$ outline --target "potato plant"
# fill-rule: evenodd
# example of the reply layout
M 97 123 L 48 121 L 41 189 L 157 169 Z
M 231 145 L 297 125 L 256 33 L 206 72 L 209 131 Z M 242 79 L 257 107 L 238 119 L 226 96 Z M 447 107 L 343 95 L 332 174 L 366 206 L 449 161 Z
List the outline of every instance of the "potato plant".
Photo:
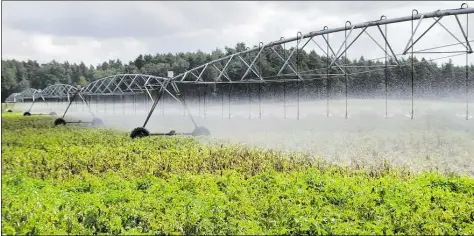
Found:
M 103 129 L 92 129 L 78 126 L 52 127 L 52 119 L 48 117 L 21 117 L 9 115 L 2 118 L 2 233 L 11 234 L 307 234 L 474 234 L 474 180 L 468 176 L 433 172 L 414 173 L 405 169 L 394 169 L 386 162 L 378 168 L 350 168 L 322 162 L 318 158 L 302 153 L 286 153 L 234 145 L 218 145 L 189 137 L 155 137 L 131 140 L 125 132 Z

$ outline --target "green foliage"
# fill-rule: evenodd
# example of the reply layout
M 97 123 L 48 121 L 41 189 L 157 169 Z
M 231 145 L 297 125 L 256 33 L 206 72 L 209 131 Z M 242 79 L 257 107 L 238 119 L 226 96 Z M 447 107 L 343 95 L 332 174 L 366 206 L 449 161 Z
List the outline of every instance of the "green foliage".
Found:
M 194 138 L 178 137 L 154 137 L 132 140 L 125 133 L 102 129 L 90 129 L 74 126 L 52 128 L 53 119 L 46 117 L 17 117 L 10 115 L 2 118 L 2 232 L 8 234 L 93 234 L 97 233 L 120 234 L 307 234 L 474 234 L 474 180 L 468 177 L 427 172 L 415 175 L 409 172 L 391 169 L 387 166 L 377 170 L 358 170 L 328 165 L 300 154 L 287 154 L 235 146 L 220 146 L 205 144 Z
M 80 76 L 78 81 L 77 84 L 83 86 L 87 85 L 88 83 L 88 82 L 84 76 Z

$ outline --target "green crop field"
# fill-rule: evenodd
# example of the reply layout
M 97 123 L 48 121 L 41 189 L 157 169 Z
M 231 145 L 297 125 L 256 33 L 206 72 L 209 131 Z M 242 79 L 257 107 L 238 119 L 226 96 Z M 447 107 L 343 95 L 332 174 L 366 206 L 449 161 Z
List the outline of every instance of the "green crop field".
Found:
M 304 233 L 341 234 L 474 234 L 474 179 L 466 176 L 428 172 L 415 173 L 402 169 L 392 169 L 388 163 L 378 168 L 356 169 L 326 164 L 305 154 L 291 154 L 234 145 L 221 145 L 186 137 L 155 137 L 131 140 L 125 132 L 76 126 L 52 127 L 53 119 L 49 117 L 22 117 L 16 114 L 2 114 L 2 234 L 92 234 L 97 233 L 120 234 L 296 234 Z

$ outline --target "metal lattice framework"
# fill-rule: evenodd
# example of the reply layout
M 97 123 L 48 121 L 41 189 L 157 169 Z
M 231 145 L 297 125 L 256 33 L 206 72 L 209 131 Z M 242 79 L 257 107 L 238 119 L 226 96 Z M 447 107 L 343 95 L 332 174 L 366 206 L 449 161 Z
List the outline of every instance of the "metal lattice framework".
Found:
M 384 71 L 385 77 L 385 96 L 387 101 L 387 71 L 392 67 L 396 67 L 403 72 L 403 76 L 408 77 L 408 67 L 411 67 L 411 119 L 414 119 L 414 59 L 402 63 L 400 57 L 409 54 L 413 59 L 415 54 L 450 54 L 433 60 L 466 55 L 466 119 L 469 119 L 468 62 L 468 54 L 472 54 L 473 50 L 469 38 L 468 30 L 469 22 L 469 14 L 474 13 L 474 8 L 468 8 L 467 4 L 462 4 L 460 8 L 454 9 L 442 10 L 421 14 L 415 9 L 411 12 L 411 16 L 389 19 L 382 15 L 379 20 L 371 21 L 352 25 L 350 21 L 346 22 L 345 26 L 336 28 L 329 28 L 325 26 L 322 30 L 310 32 L 306 34 L 298 32 L 296 37 L 286 39 L 282 38 L 276 41 L 265 44 L 260 41 L 259 46 L 232 54 L 203 64 L 173 77 L 173 83 L 193 83 L 197 84 L 218 83 L 258 83 L 296 81 L 296 82 L 308 80 L 325 79 L 327 84 L 328 79 L 343 76 L 345 80 L 346 119 L 348 117 L 347 101 L 348 97 L 348 77 L 355 74 L 376 71 Z M 355 43 L 362 40 L 362 38 L 373 42 L 373 46 L 384 53 L 384 57 L 370 60 L 386 59 L 383 68 L 372 68 L 368 66 L 362 66 L 372 70 L 361 72 L 352 72 L 351 67 L 358 67 L 348 59 L 347 52 Z M 299 54 L 311 43 L 318 47 L 328 58 L 326 68 L 313 70 L 301 71 L 299 64 Z M 442 27 L 457 43 L 424 49 L 414 50 L 415 46 L 420 46 L 419 41 L 435 26 Z M 388 36 L 388 25 L 403 22 L 411 22 L 411 31 L 407 32 L 410 37 L 404 48 L 394 48 Z M 264 74 L 262 70 L 261 57 L 268 54 L 280 60 L 281 66 L 277 73 Z M 344 41 L 339 45 L 330 44 L 330 36 L 338 33 L 344 33 Z M 443 24 L 442 20 L 449 19 L 454 19 L 458 28 L 457 34 Z M 429 27 L 422 32 L 418 32 L 420 23 L 433 20 Z M 326 112 L 329 117 L 329 95 L 328 86 L 326 86 L 327 105 Z M 286 47 L 287 43 L 295 43 L 288 56 L 286 54 Z M 440 51 L 438 50 L 460 45 L 461 50 L 452 50 Z M 368 30 L 373 28 L 379 36 L 379 41 Z M 466 16 L 465 26 L 463 26 L 460 19 L 461 14 Z M 297 119 L 299 119 L 299 97 L 297 103 Z M 232 64 L 233 76 L 228 75 Z M 322 39 L 323 44 L 316 42 L 317 38 Z M 388 116 L 387 105 L 386 106 L 386 117 Z
M 77 88 L 67 84 L 56 84 L 49 86 L 42 90 L 37 92 L 34 96 L 35 96 L 35 98 L 39 97 L 46 98 L 58 98 L 60 99 L 65 98 L 69 99 L 78 89 Z
M 375 71 L 383 71 L 385 76 L 385 94 L 387 94 L 387 71 L 391 68 L 397 68 L 404 72 L 400 76 L 410 77 L 408 70 L 411 66 L 411 90 L 412 104 L 411 119 L 414 115 L 413 95 L 414 91 L 414 60 L 401 61 L 402 57 L 408 55 L 413 58 L 415 54 L 449 54 L 433 60 L 462 55 L 466 55 L 466 120 L 469 116 L 468 83 L 468 54 L 472 54 L 473 50 L 471 46 L 473 40 L 469 40 L 469 14 L 474 13 L 474 8 L 469 8 L 464 4 L 457 9 L 440 10 L 421 14 L 414 9 L 409 16 L 394 18 L 389 18 L 382 16 L 377 20 L 356 24 L 347 21 L 343 27 L 331 28 L 326 26 L 319 30 L 310 32 L 305 34 L 298 32 L 295 37 L 275 41 L 267 43 L 260 42 L 258 46 L 238 52 L 210 61 L 169 78 L 148 75 L 134 74 L 124 74 L 109 76 L 90 83 L 80 90 L 79 96 L 102 95 L 121 95 L 145 93 L 154 101 L 143 127 L 145 127 L 158 102 L 164 93 L 168 93 L 186 106 L 179 93 L 178 84 L 183 83 L 201 84 L 222 83 L 258 83 L 296 81 L 296 82 L 320 79 L 326 80 L 339 77 L 344 77 L 346 104 L 346 119 L 348 115 L 347 102 L 348 77 L 360 73 L 369 73 Z M 348 51 L 356 44 L 364 39 L 373 45 L 373 49 L 384 53 L 383 57 L 369 60 L 385 60 L 384 65 L 362 66 L 371 69 L 361 72 L 351 69 L 358 66 L 348 60 Z M 318 48 L 327 59 L 325 68 L 309 70 L 302 70 L 300 64 L 300 56 L 302 51 L 309 48 L 308 44 Z M 418 49 L 423 46 L 422 41 L 436 27 L 441 27 L 457 43 L 435 47 Z M 411 29 L 404 34 L 410 36 L 405 45 L 396 47 L 393 38 L 399 39 L 400 35 L 390 34 L 390 39 L 387 25 L 403 23 L 411 23 Z M 277 71 L 263 72 L 262 56 L 269 56 L 280 63 Z M 33 98 L 36 90 L 32 89 L 32 94 L 27 94 L 26 90 L 20 94 L 22 98 Z M 343 41 L 339 44 L 334 43 L 334 38 L 339 34 L 344 34 Z M 446 27 L 443 23 L 449 19 L 454 20 L 455 26 Z M 421 31 L 420 25 L 429 22 L 429 27 Z M 176 98 L 167 88 L 172 85 Z M 149 91 L 157 90 L 157 96 L 153 97 Z M 297 116 L 299 120 L 299 97 L 297 107 Z M 286 45 L 290 45 L 290 51 L 287 56 Z M 329 90 L 326 85 L 326 94 L 329 101 Z M 447 49 L 453 46 L 458 46 L 457 50 Z M 329 103 L 327 102 L 327 115 L 329 116 Z M 465 17 L 465 26 L 461 22 Z
M 229 55 L 209 62 L 176 75 L 172 79 L 178 83 L 230 83 L 269 82 L 274 81 L 279 82 L 291 80 L 311 80 L 316 77 L 327 78 L 351 75 L 347 68 L 352 66 L 344 63 L 342 59 L 347 58 L 347 52 L 355 42 L 362 39 L 361 35 L 366 35 L 365 39 L 373 41 L 373 46 L 385 53 L 385 59 L 393 59 L 396 63 L 388 66 L 402 67 L 399 57 L 408 53 L 415 54 L 444 53 L 450 54 L 455 53 L 465 54 L 473 52 L 467 32 L 467 27 L 463 27 L 458 16 L 474 13 L 474 8 L 464 8 L 465 4 L 459 9 L 441 10 L 420 15 L 415 9 L 410 16 L 388 19 L 384 15 L 378 20 L 352 25 L 349 20 L 344 27 L 332 28 L 325 27 L 321 30 L 303 34 L 299 31 L 296 37 L 283 39 L 265 44 L 261 41 L 259 46 Z M 440 25 L 465 49 L 460 51 L 450 51 L 442 52 L 433 50 L 438 48 L 423 49 L 414 51 L 414 46 L 436 25 Z M 316 45 L 324 54 L 332 59 L 327 67 L 328 70 L 315 74 L 315 71 L 298 71 L 298 55 L 310 43 Z M 403 22 L 412 22 L 411 36 L 404 48 L 394 48 L 390 42 L 387 30 L 380 27 Z M 263 54 L 271 54 L 280 60 L 281 66 L 278 73 L 264 75 L 259 62 Z M 456 35 L 441 22 L 448 17 L 454 17 L 460 29 L 461 35 Z M 341 45 L 330 44 L 329 35 L 344 32 L 344 40 Z M 431 19 L 434 23 L 416 39 L 415 36 L 422 21 L 429 21 Z M 239 61 L 240 67 L 233 70 L 241 71 L 239 76 L 230 77 L 228 71 L 232 61 Z M 289 55 L 284 55 L 281 49 L 291 42 L 296 43 Z M 375 28 L 383 40 L 379 41 L 368 32 L 368 28 Z M 329 68 L 337 68 L 341 73 L 329 74 Z M 321 37 L 324 42 L 323 46 L 315 41 L 316 37 Z M 291 79 L 282 79 L 277 77 L 296 77 Z M 357 35 L 349 41 L 351 35 Z M 453 45 L 443 45 L 447 47 Z
M 164 91 L 171 95 L 171 96 L 175 98 L 173 94 L 166 88 L 167 83 L 170 79 L 168 78 L 150 75 L 140 74 L 120 74 L 116 75 L 110 76 L 91 82 L 81 89 L 80 93 L 85 96 L 98 95 L 128 95 L 141 94 L 146 93 L 150 98 L 153 102 L 154 99 L 150 92 L 151 90 L 155 90 L 164 87 Z
M 14 103 L 19 102 L 20 99 L 21 101 L 21 94 L 19 93 L 14 93 L 10 95 L 6 98 L 5 102 L 8 103 Z
M 150 89 L 154 89 L 158 88 L 162 86 L 164 81 L 168 80 L 167 78 L 149 75 L 139 74 L 119 74 L 117 75 L 109 76 L 92 82 L 86 85 L 80 92 L 84 95 L 123 95 L 141 93 L 147 92 Z
M 35 95 L 38 91 L 37 89 L 29 88 L 26 89 L 21 92 L 20 92 L 18 97 L 22 99 L 23 102 L 25 99 L 29 99 L 33 100 L 35 96 Z

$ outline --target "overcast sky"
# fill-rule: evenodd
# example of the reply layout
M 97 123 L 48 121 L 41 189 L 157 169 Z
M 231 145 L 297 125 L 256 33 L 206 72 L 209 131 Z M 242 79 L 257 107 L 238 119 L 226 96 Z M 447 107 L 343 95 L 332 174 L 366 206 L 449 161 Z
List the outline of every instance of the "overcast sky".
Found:
M 423 13 L 443 9 L 459 8 L 462 2 L 433 2 L 429 1 L 417 2 L 406 1 L 402 2 L 292 2 L 165 2 L 161 1 L 133 2 L 96 2 L 90 1 L 84 2 L 66 1 L 32 2 L 20 1 L 18 2 L 2 2 L 2 59 L 36 60 L 40 62 L 47 62 L 53 60 L 75 62 L 83 61 L 87 64 L 95 65 L 106 60 L 120 58 L 124 63 L 132 60 L 141 54 L 169 53 L 195 51 L 199 50 L 209 52 L 217 47 L 222 49 L 226 46 L 234 47 L 237 42 L 244 42 L 250 45 L 277 40 L 281 37 L 294 37 L 298 31 L 305 33 L 322 29 L 326 25 L 330 27 L 342 27 L 348 19 L 354 24 L 379 19 L 382 14 L 390 18 L 409 16 L 414 8 Z M 398 35 L 394 41 L 398 52 L 403 49 L 410 35 L 411 25 L 408 23 L 400 26 L 389 26 L 389 36 Z M 354 43 L 354 51 L 347 51 L 352 55 L 363 54 L 366 58 L 382 55 L 368 37 L 365 43 L 358 44 L 358 50 Z M 427 39 L 428 43 L 446 44 L 458 42 L 439 26 L 437 30 Z M 471 35 L 470 39 L 474 38 L 474 14 L 469 18 Z M 452 59 L 457 63 L 465 63 L 465 56 Z M 339 49 L 340 43 L 334 40 L 334 50 Z M 445 26 L 449 27 L 456 23 L 447 21 Z M 466 16 L 461 16 L 461 21 L 466 23 Z M 426 21 L 426 28 L 434 21 Z M 456 36 L 462 39 L 458 28 Z M 374 36 L 378 31 L 370 31 Z

